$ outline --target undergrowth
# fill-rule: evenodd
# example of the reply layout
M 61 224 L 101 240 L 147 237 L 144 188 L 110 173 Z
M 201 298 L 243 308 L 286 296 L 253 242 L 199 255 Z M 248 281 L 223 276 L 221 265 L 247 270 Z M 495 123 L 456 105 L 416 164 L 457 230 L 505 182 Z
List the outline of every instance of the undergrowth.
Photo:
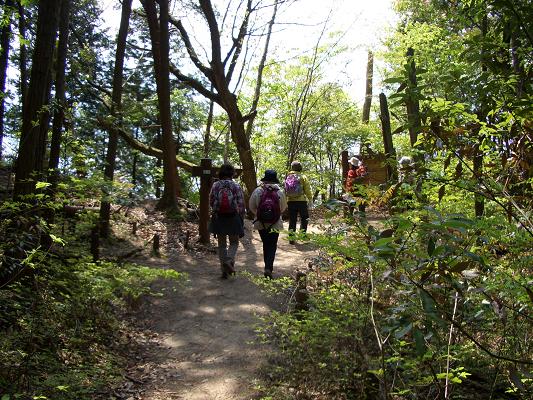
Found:
M 442 398 L 465 399 L 522 399 L 532 395 L 531 347 L 533 294 L 530 289 L 533 260 L 532 239 L 525 231 L 510 225 L 496 214 L 479 221 L 456 214 L 443 215 L 431 208 L 402 214 L 374 226 L 361 221 L 334 221 L 325 233 L 311 237 L 322 252 L 307 275 L 307 288 L 310 293 L 307 310 L 276 312 L 266 317 L 258 331 L 260 338 L 278 349 L 265 373 L 265 383 L 261 388 L 268 399 L 426 399 Z
M 68 243 L 53 235 L 55 244 L 46 251 L 38 242 L 45 230 L 35 228 L 42 225 L 39 214 L 32 218 L 21 205 L 8 204 L 1 210 L 3 218 L 1 234 L 4 239 L 0 245 L 0 342 L 0 396 L 1 400 L 24 399 L 76 399 L 106 397 L 106 392 L 113 384 L 122 379 L 121 372 L 126 360 L 129 340 L 125 335 L 130 329 L 122 316 L 125 311 L 137 306 L 144 295 L 161 295 L 151 289 L 151 283 L 159 279 L 183 280 L 184 274 L 168 269 L 157 269 L 135 264 L 105 261 L 93 262 L 87 253 L 86 227 L 80 223 Z

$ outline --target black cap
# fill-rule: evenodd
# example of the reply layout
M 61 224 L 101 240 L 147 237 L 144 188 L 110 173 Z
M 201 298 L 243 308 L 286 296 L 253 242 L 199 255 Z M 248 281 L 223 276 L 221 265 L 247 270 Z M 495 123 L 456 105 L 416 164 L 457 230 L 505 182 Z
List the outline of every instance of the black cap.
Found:
M 270 170 L 265 170 L 265 174 L 263 178 L 261 180 L 262 182 L 279 183 L 279 181 L 277 177 L 277 172 L 274 170 L 268 169 Z

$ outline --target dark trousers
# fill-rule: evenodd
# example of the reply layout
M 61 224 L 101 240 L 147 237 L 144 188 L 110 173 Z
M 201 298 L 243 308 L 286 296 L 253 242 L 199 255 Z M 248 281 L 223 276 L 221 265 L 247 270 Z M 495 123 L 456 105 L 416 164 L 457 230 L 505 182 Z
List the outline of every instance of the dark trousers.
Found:
M 302 232 L 306 232 L 308 224 L 309 215 L 308 206 L 306 201 L 288 201 L 289 221 L 289 232 L 295 232 L 297 223 L 298 215 L 300 215 L 300 229 Z
M 263 256 L 264 258 L 265 270 L 273 271 L 273 266 L 276 252 L 277 248 L 277 244 L 279 236 L 279 232 L 272 231 L 271 229 L 264 229 L 258 231 L 260 235 L 262 241 L 263 247 Z

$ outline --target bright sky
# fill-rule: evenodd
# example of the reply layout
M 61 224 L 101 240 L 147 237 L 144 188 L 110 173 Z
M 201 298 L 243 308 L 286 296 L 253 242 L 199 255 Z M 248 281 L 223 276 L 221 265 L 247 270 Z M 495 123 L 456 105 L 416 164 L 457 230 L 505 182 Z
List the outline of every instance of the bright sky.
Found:
M 381 42 L 396 20 L 392 7 L 393 0 L 298 0 L 278 16 L 274 35 L 272 41 L 270 56 L 275 56 L 279 59 L 308 51 L 315 45 L 326 20 L 330 14 L 326 32 L 345 32 L 341 44 L 349 47 L 348 51 L 342 58 L 334 60 L 329 68 L 328 79 L 340 82 L 346 89 L 353 99 L 360 103 L 363 103 L 366 74 L 367 53 L 368 49 L 378 50 Z M 118 29 L 120 10 L 113 10 L 118 0 L 100 0 L 105 13 L 104 17 L 107 23 L 114 28 Z M 375 60 L 374 73 L 374 95 L 379 94 L 379 61 Z M 227 0 L 214 0 L 214 3 L 227 4 Z M 139 5 L 138 0 L 134 0 L 134 7 Z

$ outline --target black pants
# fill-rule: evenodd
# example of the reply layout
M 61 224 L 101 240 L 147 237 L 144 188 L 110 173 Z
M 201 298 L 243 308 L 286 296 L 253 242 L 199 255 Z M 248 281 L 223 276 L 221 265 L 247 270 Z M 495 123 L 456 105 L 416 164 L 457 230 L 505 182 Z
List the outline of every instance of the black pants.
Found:
M 306 201 L 288 201 L 289 221 L 289 232 L 295 232 L 297 223 L 298 215 L 300 215 L 300 229 L 302 232 L 306 232 L 308 224 L 309 215 L 308 206 Z
M 262 241 L 263 247 L 263 253 L 265 268 L 265 270 L 273 271 L 273 266 L 276 252 L 277 248 L 277 244 L 279 236 L 279 232 L 275 232 L 268 228 L 269 229 L 258 230 Z

